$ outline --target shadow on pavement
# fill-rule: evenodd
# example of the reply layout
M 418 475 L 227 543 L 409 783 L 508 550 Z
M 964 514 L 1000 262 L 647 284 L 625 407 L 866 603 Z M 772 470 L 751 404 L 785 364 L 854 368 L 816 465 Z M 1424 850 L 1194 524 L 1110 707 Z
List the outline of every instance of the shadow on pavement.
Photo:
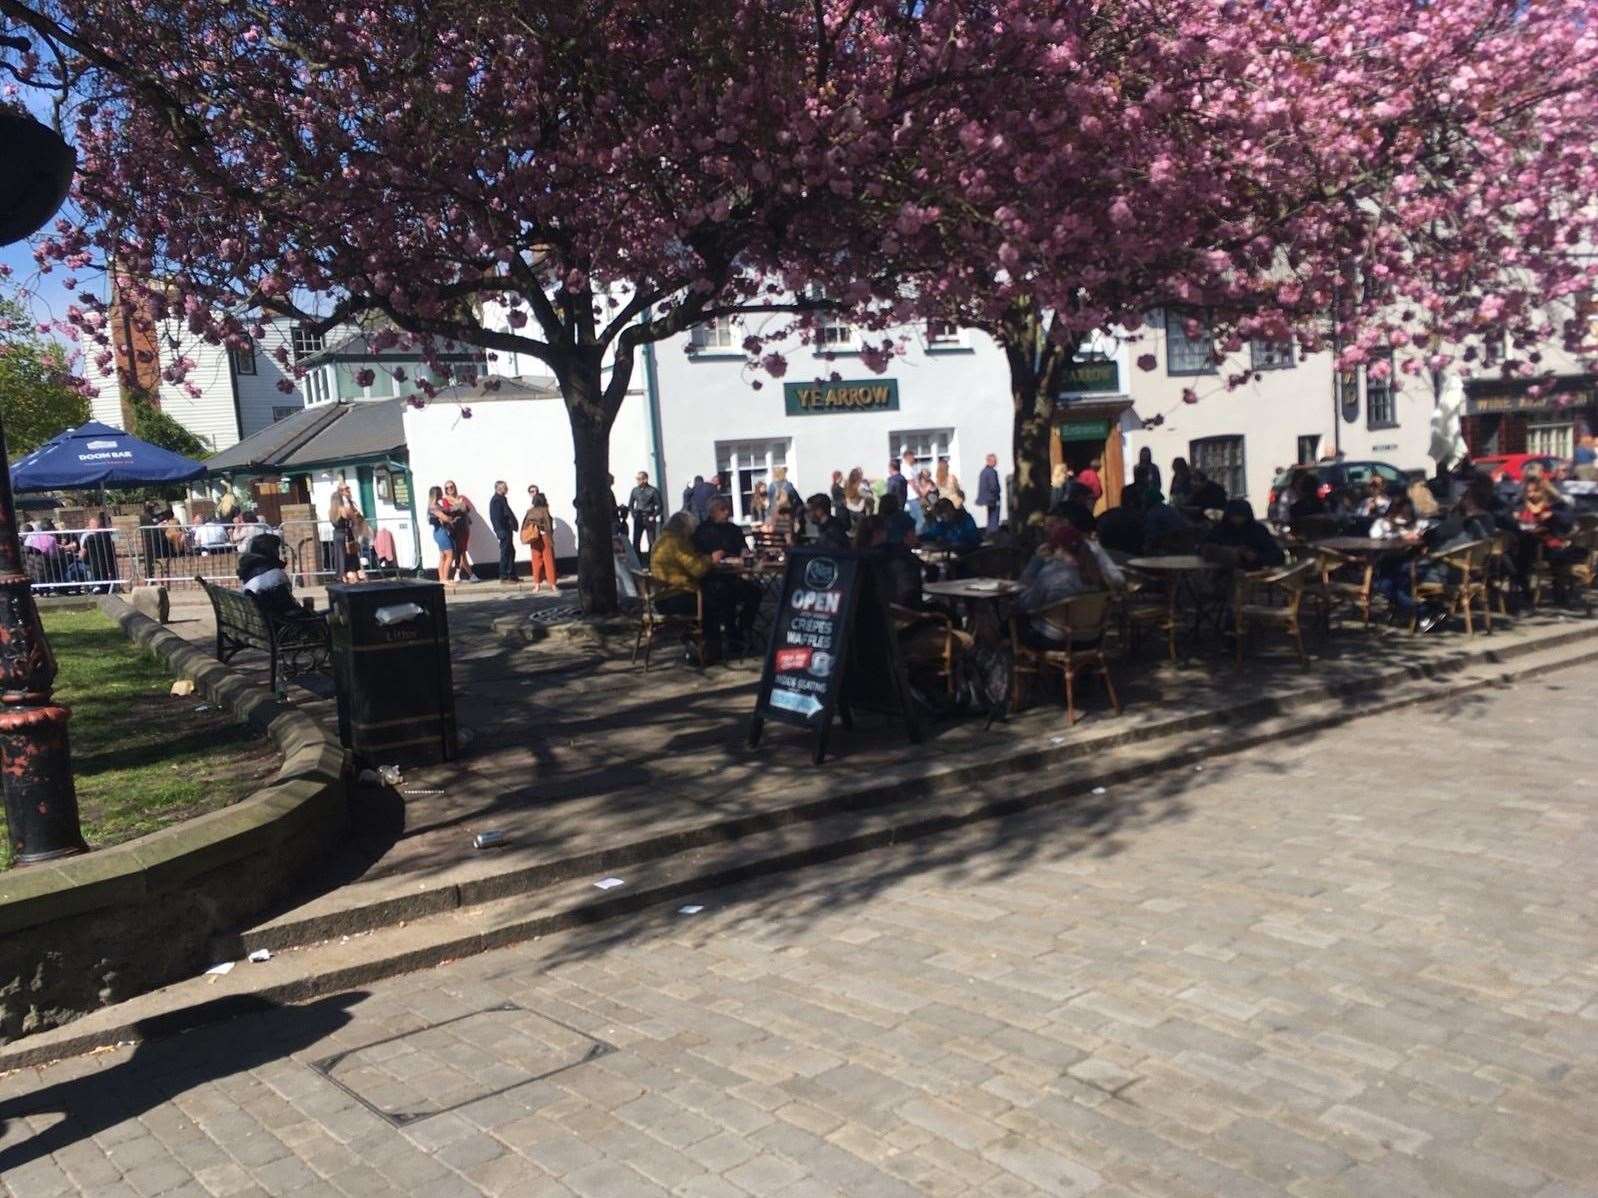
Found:
M 252 996 L 229 997 L 170 1017 L 156 1017 L 136 1024 L 141 1041 L 126 1061 L 64 1080 L 39 1091 L 0 1100 L 0 1177 L 156 1108 L 194 1088 L 248 1071 L 298 1052 L 341 1029 L 353 1019 L 348 1009 L 368 997 L 365 991 L 353 991 L 299 1006 L 287 1006 Z M 43 1131 L 15 1143 L 4 1143 L 15 1135 L 15 1120 L 56 1111 L 64 1117 Z

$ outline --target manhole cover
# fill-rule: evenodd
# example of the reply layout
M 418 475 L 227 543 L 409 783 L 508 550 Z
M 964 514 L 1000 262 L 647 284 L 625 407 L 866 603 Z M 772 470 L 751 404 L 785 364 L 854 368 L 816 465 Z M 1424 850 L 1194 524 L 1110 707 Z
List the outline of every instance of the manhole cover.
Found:
M 536 609 L 528 613 L 526 620 L 529 624 L 544 625 L 552 625 L 568 622 L 577 618 L 582 614 L 580 608 L 569 606 L 558 606 Z
M 313 1067 L 373 1111 L 396 1125 L 406 1125 L 553 1075 L 614 1051 L 613 1047 L 554 1020 L 508 1003 L 360 1047 L 313 1063 Z

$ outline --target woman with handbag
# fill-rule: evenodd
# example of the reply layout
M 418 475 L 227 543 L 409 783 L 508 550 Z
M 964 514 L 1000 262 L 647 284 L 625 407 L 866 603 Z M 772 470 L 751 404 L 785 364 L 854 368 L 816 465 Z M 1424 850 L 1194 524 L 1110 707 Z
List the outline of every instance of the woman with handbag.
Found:
M 548 501 L 536 485 L 529 485 L 530 506 L 521 523 L 520 540 L 529 547 L 531 562 L 531 579 L 535 591 L 542 590 L 547 582 L 550 591 L 558 591 L 553 535 L 554 529 Z
M 439 553 L 438 578 L 441 583 L 449 584 L 452 580 L 451 576 L 454 554 L 454 541 L 449 511 L 445 506 L 443 489 L 436 485 L 429 488 L 427 516 L 434 544 Z
M 366 527 L 364 517 L 354 503 L 348 483 L 341 483 L 335 490 L 330 504 L 328 520 L 332 527 L 332 563 L 334 576 L 345 584 L 366 581 L 361 557 L 360 538 Z

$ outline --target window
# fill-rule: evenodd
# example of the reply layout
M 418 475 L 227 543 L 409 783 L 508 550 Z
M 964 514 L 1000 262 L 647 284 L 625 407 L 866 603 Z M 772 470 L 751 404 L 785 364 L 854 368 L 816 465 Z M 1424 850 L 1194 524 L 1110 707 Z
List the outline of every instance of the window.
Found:
M 306 357 L 322 351 L 325 346 L 325 338 L 323 334 L 315 332 L 300 324 L 296 323 L 291 326 L 291 348 L 293 360 L 297 362 Z
M 272 419 L 274 423 L 291 417 L 303 410 L 301 406 L 273 406 L 272 411 Z
M 1571 458 L 1573 451 L 1573 425 L 1569 422 L 1559 423 L 1529 423 L 1527 427 L 1526 453 L 1563 458 Z
M 816 342 L 817 346 L 826 349 L 845 349 L 852 346 L 854 338 L 852 327 L 836 313 L 829 312 L 821 315 L 817 323 Z
M 1310 435 L 1300 435 L 1297 439 L 1297 463 L 1302 464 L 1312 464 L 1317 461 L 1320 433 Z
M 395 394 L 395 380 L 390 372 L 371 362 L 338 362 L 335 367 L 336 389 L 339 398 L 352 400 L 389 398 Z M 371 383 L 363 387 L 356 376 L 362 370 L 371 370 L 374 376 Z
M 1392 359 L 1390 355 L 1386 360 L 1389 370 L 1386 378 L 1380 379 L 1373 377 L 1367 368 L 1366 393 L 1367 426 L 1370 430 L 1397 427 L 1395 383 Z
M 907 448 L 915 457 L 916 469 L 935 471 L 938 457 L 952 457 L 951 448 L 954 434 L 952 429 L 893 431 L 889 436 L 889 458 L 902 461 L 903 453 Z
M 721 478 L 721 495 L 732 503 L 734 518 L 741 521 L 749 520 L 754 488 L 757 482 L 770 480 L 773 467 L 788 465 L 789 440 L 781 439 L 766 441 L 718 442 L 716 448 L 717 471 Z
M 1189 447 L 1189 462 L 1192 469 L 1202 471 L 1206 476 L 1222 485 L 1230 498 L 1242 498 L 1247 496 L 1244 438 L 1240 436 L 1222 436 L 1192 440 Z
M 1173 376 L 1190 376 L 1216 373 L 1217 367 L 1207 323 L 1201 320 L 1197 338 L 1187 337 L 1186 321 L 1194 319 L 1190 314 L 1173 309 L 1166 309 L 1164 317 L 1166 335 L 1167 373 Z
M 1290 342 L 1275 342 L 1256 339 L 1251 341 L 1250 348 L 1252 369 L 1257 372 L 1291 369 L 1296 365 L 1294 344 Z
M 926 343 L 929 350 L 960 348 L 965 344 L 960 327 L 955 322 L 933 318 L 926 323 Z
M 327 401 L 330 397 L 329 375 L 332 373 L 330 368 L 318 368 L 306 375 L 302 381 L 301 385 L 307 404 L 318 404 Z
M 729 317 L 718 317 L 710 321 L 695 325 L 691 332 L 691 345 L 694 350 L 731 350 L 737 348 L 733 319 Z
M 254 376 L 257 372 L 254 343 L 250 342 L 243 348 L 229 348 L 228 352 L 234 375 Z

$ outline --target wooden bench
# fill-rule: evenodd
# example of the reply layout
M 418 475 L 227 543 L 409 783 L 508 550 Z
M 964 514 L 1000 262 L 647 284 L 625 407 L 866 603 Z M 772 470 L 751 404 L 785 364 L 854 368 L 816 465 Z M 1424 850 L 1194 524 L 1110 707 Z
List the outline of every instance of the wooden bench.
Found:
M 326 616 L 308 611 L 301 614 L 281 614 L 267 611 L 248 593 L 218 586 L 196 575 L 194 580 L 204 591 L 212 603 L 217 629 L 216 659 L 225 663 L 243 649 L 255 649 L 269 654 L 270 687 L 276 691 L 280 663 L 286 676 L 328 670 L 330 666 L 330 631 Z

